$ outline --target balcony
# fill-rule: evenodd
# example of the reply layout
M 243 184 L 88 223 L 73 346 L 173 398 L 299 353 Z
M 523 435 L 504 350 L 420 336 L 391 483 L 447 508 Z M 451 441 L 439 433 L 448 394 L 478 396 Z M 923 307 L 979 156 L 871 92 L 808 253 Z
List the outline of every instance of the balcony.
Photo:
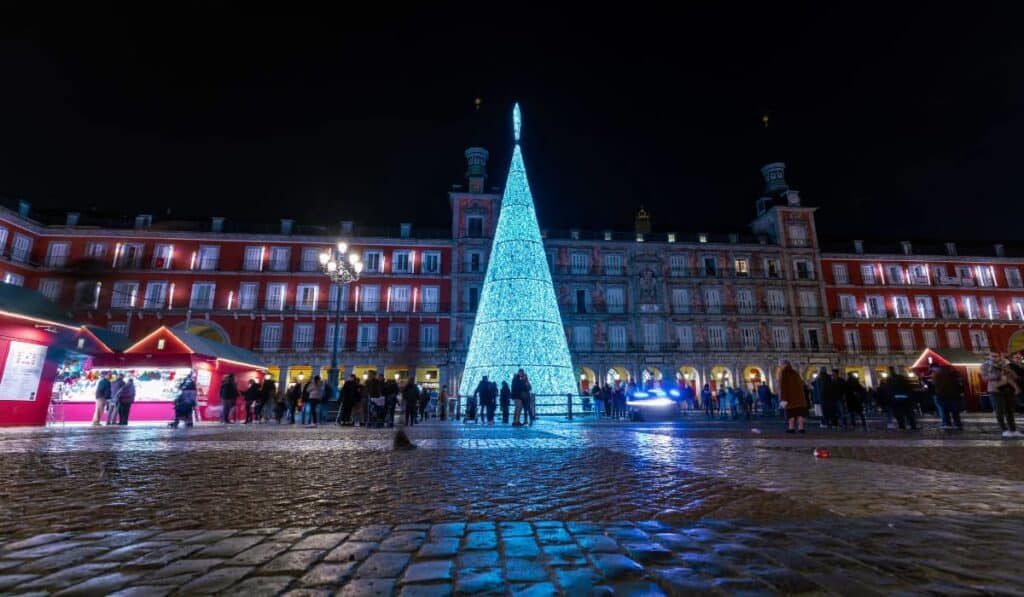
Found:
M 836 348 L 831 345 L 802 342 L 790 342 L 780 345 L 770 342 L 766 343 L 762 340 L 755 345 L 740 340 L 735 341 L 710 342 L 710 341 L 686 343 L 674 342 L 642 342 L 616 343 L 612 342 L 594 343 L 588 347 L 571 345 L 571 352 L 575 354 L 606 353 L 697 353 L 740 352 L 747 353 L 758 352 L 782 355 L 796 353 L 826 353 L 835 352 Z
M 663 271 L 665 276 L 671 278 L 701 278 L 724 279 L 749 279 L 782 280 L 786 278 L 779 272 L 760 268 L 752 268 L 746 271 L 740 271 L 730 268 L 714 268 L 716 269 L 675 267 L 670 266 Z
M 659 307 L 658 311 L 649 310 L 650 305 L 644 305 L 640 308 L 617 305 L 567 304 L 560 304 L 559 308 L 562 316 L 587 315 L 620 315 L 653 314 L 662 313 L 677 316 L 777 316 L 824 317 L 828 312 L 820 308 L 802 307 L 787 308 L 764 304 L 755 306 L 747 305 L 720 305 L 712 306 L 704 305 L 700 306 L 688 305 L 668 305 L 666 310 L 662 304 L 653 305 Z

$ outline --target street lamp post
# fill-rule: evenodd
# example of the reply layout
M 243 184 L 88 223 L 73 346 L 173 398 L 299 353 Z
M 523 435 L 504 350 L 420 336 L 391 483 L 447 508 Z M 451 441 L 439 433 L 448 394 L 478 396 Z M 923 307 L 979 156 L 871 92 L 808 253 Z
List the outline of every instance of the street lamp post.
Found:
M 341 288 L 358 280 L 363 266 L 357 253 L 348 253 L 348 245 L 343 241 L 339 240 L 335 246 L 321 253 L 319 259 L 322 273 L 327 276 L 338 289 L 336 295 L 334 330 L 331 363 L 328 375 L 328 383 L 337 390 L 339 389 L 339 376 L 338 361 L 340 320 L 342 307 Z

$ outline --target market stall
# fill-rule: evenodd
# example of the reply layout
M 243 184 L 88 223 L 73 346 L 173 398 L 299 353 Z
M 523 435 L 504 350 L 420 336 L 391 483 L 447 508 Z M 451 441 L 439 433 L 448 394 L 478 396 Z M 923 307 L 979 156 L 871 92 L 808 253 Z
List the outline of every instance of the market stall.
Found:
M 228 374 L 234 374 L 239 389 L 244 390 L 250 378 L 261 384 L 266 371 L 258 356 L 250 351 L 165 327 L 161 327 L 121 351 L 112 351 L 94 355 L 84 363 L 82 369 L 63 393 L 64 416 L 67 422 L 86 422 L 91 420 L 96 387 L 102 374 L 122 375 L 133 380 L 136 387 L 136 398 L 131 410 L 130 421 L 166 421 L 172 418 L 172 405 L 182 381 L 191 373 L 194 377 L 197 389 L 198 415 L 205 420 L 218 420 L 221 412 L 219 393 L 221 381 Z
M 80 327 L 43 295 L 35 291 L 7 284 L 0 284 L 0 426 L 40 426 L 45 424 L 48 415 L 54 377 L 66 349 L 72 345 L 72 339 Z
M 963 382 L 964 397 L 966 409 L 972 411 L 980 409 L 980 398 L 985 389 L 981 379 L 980 368 L 984 358 L 964 349 L 946 348 L 944 349 L 925 349 L 910 368 L 921 380 L 927 380 L 931 376 L 930 366 L 934 363 L 952 367 L 959 375 Z

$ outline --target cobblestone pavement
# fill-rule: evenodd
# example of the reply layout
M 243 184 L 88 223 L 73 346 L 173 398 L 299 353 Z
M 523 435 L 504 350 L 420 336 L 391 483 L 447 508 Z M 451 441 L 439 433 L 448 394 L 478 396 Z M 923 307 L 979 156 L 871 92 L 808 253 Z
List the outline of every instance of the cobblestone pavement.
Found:
M 809 593 L 814 594 L 1024 594 L 1019 562 L 1024 561 L 1024 442 L 1001 441 L 988 424 L 972 423 L 967 433 L 825 432 L 812 428 L 807 436 L 787 436 L 777 421 L 709 422 L 696 418 L 676 424 L 543 421 L 529 430 L 433 422 L 408 430 L 418 450 L 392 452 L 390 431 L 332 427 L 214 426 L 175 430 L 154 427 L 0 430 L 0 462 L 6 475 L 0 487 L 0 594 L 265 594 L 324 595 Z M 831 459 L 814 459 L 814 448 L 829 448 Z

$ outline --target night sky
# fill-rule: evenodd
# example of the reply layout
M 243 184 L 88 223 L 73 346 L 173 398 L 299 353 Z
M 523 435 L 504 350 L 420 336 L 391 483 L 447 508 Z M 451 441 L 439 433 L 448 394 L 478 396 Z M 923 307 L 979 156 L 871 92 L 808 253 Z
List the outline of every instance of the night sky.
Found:
M 826 3 L 797 9 L 775 4 L 691 8 L 672 13 L 564 12 L 507 3 L 482 3 L 436 11 L 406 11 L 388 3 L 386 12 L 249 16 L 249 5 L 169 4 L 166 14 L 104 8 L 91 4 L 77 12 L 51 7 L 43 15 L 4 6 L 0 24 L 0 193 L 27 198 L 38 207 L 181 216 L 338 221 L 342 218 L 383 225 L 412 220 L 418 227 L 444 229 L 449 223 L 446 191 L 463 180 L 465 147 L 479 143 L 491 150 L 490 185 L 502 185 L 511 147 L 510 107 L 518 99 L 524 111 L 524 152 L 542 228 L 630 229 L 637 206 L 646 205 L 658 230 L 693 231 L 745 230 L 761 190 L 760 165 L 776 160 L 788 163 L 787 180 L 818 213 L 821 233 L 854 238 L 1024 240 L 1020 203 L 1024 157 L 1024 49 L 1018 16 L 973 2 L 954 11 L 857 4 L 847 11 Z

